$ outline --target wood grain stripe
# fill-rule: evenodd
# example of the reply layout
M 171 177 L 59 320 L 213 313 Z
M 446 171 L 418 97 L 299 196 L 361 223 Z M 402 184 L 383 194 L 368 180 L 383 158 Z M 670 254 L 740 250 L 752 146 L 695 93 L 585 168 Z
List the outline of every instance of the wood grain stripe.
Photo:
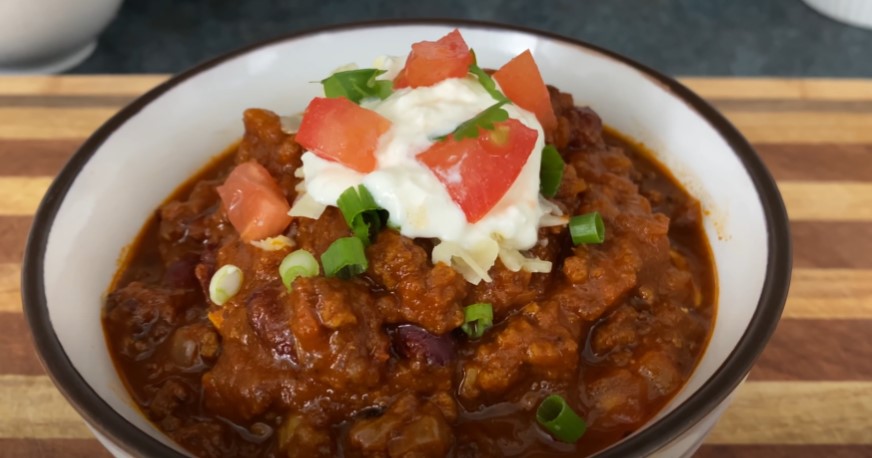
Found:
M 88 439 L 93 437 L 78 415 L 56 389 L 50 380 L 45 376 L 4 375 L 0 377 L 0 438 L 51 438 Z
M 716 445 L 733 444 L 842 444 L 872 445 L 872 435 L 868 434 L 866 420 L 872 416 L 872 382 L 747 382 L 740 387 L 731 406 L 714 429 L 707 443 Z M 0 379 L 0 438 L 61 438 L 84 439 L 92 437 L 82 421 L 56 390 L 46 376 L 2 375 Z
M 721 111 L 764 112 L 772 113 L 787 112 L 804 112 L 823 115 L 830 113 L 872 113 L 872 100 L 830 100 L 765 98 L 753 99 L 715 98 L 709 98 L 708 101 Z M 56 101 L 52 100 L 45 102 L 60 104 L 65 103 L 66 98 L 60 98 Z M 100 103 L 96 100 L 88 102 L 83 100 L 81 106 L 91 106 L 86 103 Z M 0 96 L 0 101 L 4 100 Z
M 872 144 L 772 144 L 763 143 L 753 145 L 777 180 L 814 181 L 872 181 Z M 79 138 L 51 140 L 12 140 L 0 138 L 0 175 L 13 176 L 55 176 L 63 165 L 81 145 L 83 140 Z
M 30 215 L 34 214 L 42 198 L 52 181 L 50 177 L 0 177 L 0 210 L 0 216 L 11 215 Z
M 851 113 L 839 112 L 822 115 L 813 113 L 793 112 L 758 112 L 726 111 L 726 115 L 750 141 L 762 143 L 872 143 L 872 113 Z M 0 138 L 13 139 L 36 139 L 85 138 L 116 112 L 118 108 L 52 108 L 24 107 L 18 108 L 0 107 Z
M 836 269 L 814 269 L 796 268 L 793 272 L 789 295 L 783 316 L 784 318 L 807 319 L 872 319 L 872 270 Z
M 776 180 L 835 181 L 872 181 L 872 144 L 841 144 L 835 143 L 811 144 L 767 144 L 763 143 L 753 145 L 764 161 Z
M 784 181 L 778 184 L 791 221 L 811 220 L 824 221 L 872 221 L 872 183 Z M 0 184 L 0 194 L 2 194 L 2 184 Z
M 857 269 L 872 269 L 872 224 L 863 222 L 838 222 L 796 221 L 791 223 L 791 229 L 793 241 L 793 260 L 795 268 L 834 268 Z
M 119 110 L 115 108 L 12 108 L 0 107 L 0 138 L 13 139 L 44 139 L 83 138 L 88 136 Z
M 23 313 L 6 312 L 0 314 L 0 373 L 23 375 L 44 375 L 44 370 L 32 346 L 31 337 Z
M 755 445 L 714 445 L 704 444 L 693 457 L 696 458 L 867 458 L 872 457 L 872 445 L 799 445 L 777 444 Z
M 775 333 L 757 362 L 750 375 L 751 380 L 814 380 L 855 380 L 872 381 L 872 333 L 872 320 L 795 320 L 785 319 L 780 322 Z
M 753 142 L 766 143 L 872 143 L 872 113 L 830 113 L 824 114 L 793 112 L 755 112 L 727 111 L 723 113 L 734 123 L 744 136 Z
M 22 259 L 24 248 L 32 222 L 32 216 L 0 216 L 0 264 L 7 263 L 20 263 Z
M 0 88 L 0 95 L 21 95 L 28 96 L 36 94 L 51 96 L 52 95 L 111 95 L 138 96 L 169 78 L 165 75 L 75 75 L 53 76 L 23 75 L 25 76 L 4 76 Z
M 111 458 L 111 454 L 94 438 L 88 439 L 10 439 L 0 439 L 0 455 L 6 458 L 60 457 L 69 458 Z
M 799 268 L 794 270 L 788 299 L 782 317 L 792 319 L 872 319 L 872 270 L 840 269 L 811 269 Z M 0 264 L 0 312 L 21 312 L 20 277 L 20 265 L 16 263 Z
M 843 100 L 847 101 L 872 100 L 872 81 L 865 79 L 789 78 L 745 78 L 683 77 L 680 81 L 704 97 L 719 99 L 764 99 L 771 98 L 817 100 Z M 139 95 L 167 79 L 168 75 L 80 75 L 46 76 L 26 75 L 28 76 L 3 76 L 3 83 L 0 87 L 0 95 L 30 95 L 34 94 L 55 95 Z
M 0 317 L 5 312 L 21 312 L 20 280 L 20 265 L 16 263 L 2 263 L 0 266 Z
M 872 100 L 872 80 L 866 79 L 791 78 L 724 78 L 688 77 L 679 79 L 684 84 L 705 98 L 718 99 L 767 99 L 772 98 L 818 100 L 841 100 L 845 101 Z
M 715 427 L 708 439 L 708 444 L 847 444 L 872 445 L 872 438 L 867 423 L 872 416 L 872 382 L 748 382 L 740 386 L 730 407 Z
M 0 95 L 0 107 L 31 107 L 54 108 L 86 108 L 101 107 L 119 109 L 134 100 L 136 96 L 130 95 L 10 95 Z M 772 104 L 773 109 L 782 105 L 776 104 Z M 842 102 L 834 102 L 837 104 L 842 104 Z
M 868 337 L 872 332 L 872 318 L 847 320 L 833 319 L 810 320 L 786 319 L 782 320 L 772 339 L 751 373 L 751 379 L 757 381 L 822 381 L 851 380 L 872 382 L 872 341 Z M 0 373 L 26 375 L 43 375 L 43 369 L 31 345 L 31 340 L 24 316 L 19 312 L 0 313 L 0 366 Z
M 821 221 L 872 221 L 872 183 L 824 182 L 800 181 L 785 181 L 779 183 L 779 188 L 785 201 L 790 219 L 794 221 L 810 220 Z M 48 177 L 0 177 L 0 215 L 30 215 L 35 212 L 45 192 L 53 180 Z
M 791 224 L 794 250 L 794 267 L 799 268 L 834 269 L 872 269 L 872 223 L 862 222 L 840 222 L 796 221 Z M 21 263 L 23 249 L 32 220 L 30 216 L 0 216 L 0 263 Z
M 58 174 L 61 168 L 84 141 L 77 139 L 37 140 L 8 140 L 0 139 L 0 175 L 11 176 L 54 176 Z

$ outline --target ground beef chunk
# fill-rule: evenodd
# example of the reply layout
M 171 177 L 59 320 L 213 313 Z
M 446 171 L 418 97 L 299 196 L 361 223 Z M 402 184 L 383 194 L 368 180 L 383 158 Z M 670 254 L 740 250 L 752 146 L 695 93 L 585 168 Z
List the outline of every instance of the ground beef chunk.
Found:
M 389 291 L 395 294 L 398 302 L 395 306 L 388 303 L 383 311 L 387 321 L 395 323 L 410 322 L 418 325 L 435 334 L 443 334 L 460 326 L 463 322 L 462 300 L 466 296 L 468 285 L 461 275 L 451 268 L 441 263 L 432 266 L 426 252 L 409 239 L 392 230 L 387 230 L 379 234 L 377 241 L 366 250 L 369 261 L 369 274 Z
M 432 402 L 421 401 L 412 395 L 402 395 L 378 418 L 360 420 L 353 425 L 349 433 L 350 446 L 370 456 L 407 457 L 442 457 L 447 454 L 453 444 L 453 435 L 442 409 Z
M 483 396 L 494 397 L 502 394 L 523 376 L 535 373 L 535 378 L 554 381 L 570 379 L 576 370 L 579 350 L 577 341 L 582 328 L 575 317 L 564 312 L 556 302 L 530 303 L 517 314 L 507 319 L 504 326 L 491 330 L 481 344 L 477 346 L 471 358 L 463 363 L 463 382 L 459 389 L 460 396 L 469 400 Z
M 237 151 L 236 160 L 237 164 L 255 160 L 266 168 L 285 192 L 291 202 L 295 196 L 294 189 L 299 180 L 295 175 L 295 171 L 302 165 L 301 158 L 303 150 L 294 140 L 292 136 L 282 131 L 280 117 L 269 110 L 255 109 L 247 109 L 243 115 L 243 121 L 245 128 L 245 133 Z
M 167 288 L 157 288 L 135 281 L 111 293 L 107 299 L 106 320 L 117 329 L 122 338 L 120 349 L 122 354 L 134 360 L 138 360 L 151 354 L 157 346 L 169 337 L 174 327 L 184 322 L 190 306 L 198 304 L 197 295 L 191 290 Z M 198 310 L 193 310 L 195 315 Z

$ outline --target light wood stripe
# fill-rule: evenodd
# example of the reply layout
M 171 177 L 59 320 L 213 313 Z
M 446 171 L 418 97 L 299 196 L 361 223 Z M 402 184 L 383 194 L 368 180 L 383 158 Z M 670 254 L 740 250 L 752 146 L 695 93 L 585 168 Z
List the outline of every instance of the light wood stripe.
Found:
M 775 78 L 709 78 L 690 77 L 680 78 L 681 82 L 697 93 L 707 98 L 742 99 L 767 99 L 774 98 L 820 100 L 840 100 L 845 101 L 872 100 L 872 80 L 866 79 L 833 79 L 821 78 L 817 79 Z
M 778 184 L 787 208 L 789 217 L 792 221 L 807 220 L 830 221 L 872 221 L 872 183 L 826 182 L 785 181 Z
M 864 319 L 872 319 L 872 270 L 836 269 L 810 269 L 796 268 L 793 272 L 789 295 L 783 317 L 788 318 L 815 319 L 847 319 L 851 318 Z
M 793 319 L 872 319 L 872 270 L 864 269 L 818 269 L 796 268 L 793 273 L 789 296 L 784 311 L 783 317 Z M 17 312 L 21 311 L 20 280 L 20 265 L 16 263 L 0 264 L 0 312 Z
M 763 143 L 872 143 L 872 113 L 829 113 L 822 115 L 817 113 L 787 112 L 743 112 L 730 110 L 724 113 L 749 141 Z
M 868 422 L 872 415 L 872 382 L 747 382 L 741 386 L 731 406 L 715 427 L 708 439 L 709 444 L 872 444 Z
M 803 181 L 785 181 L 779 183 L 779 188 L 785 201 L 790 219 L 794 221 L 810 220 L 821 221 L 872 221 L 872 183 L 819 182 Z M 53 180 L 48 177 L 0 177 L 0 215 L 32 215 L 36 210 L 45 192 Z
M 20 265 L 16 263 L 0 263 L 0 313 L 5 312 L 21 312 L 20 280 Z
M 36 94 L 53 96 L 72 95 L 140 95 L 167 79 L 167 75 L 78 75 L 48 76 L 27 75 L 23 76 L 8 76 L 0 77 L 0 95 L 23 95 L 28 96 Z
M 94 438 L 88 439 L 0 439 L 0 455 L 6 458 L 62 457 L 67 458 L 112 458 L 111 454 Z
M 30 215 L 34 214 L 41 200 L 52 181 L 50 177 L 0 177 L 0 216 L 11 215 Z
M 0 138 L 13 139 L 41 139 L 82 138 L 87 137 L 119 110 L 112 108 L 14 108 L 0 107 Z
M 801 445 L 779 444 L 751 445 L 717 445 L 705 444 L 694 454 L 694 458 L 867 458 L 872 457 L 872 445 Z
M 93 437 L 79 416 L 66 401 L 46 376 L 1 375 L 0 380 L 0 438 L 89 438 Z
M 705 98 L 755 99 L 780 98 L 788 99 L 835 100 L 855 101 L 860 100 L 872 100 L 872 81 L 867 79 L 785 78 L 724 78 L 687 77 L 679 78 L 681 82 Z M 5 76 L 0 87 L 0 95 L 138 95 L 166 80 L 168 75 L 85 75 L 41 76 Z
M 726 111 L 726 115 L 750 141 L 760 143 L 844 143 L 849 144 L 872 143 L 872 113 L 846 113 L 842 112 L 828 113 L 825 117 L 815 113 L 801 112 L 752 112 Z M 101 124 L 118 111 L 116 108 L 95 107 L 91 108 L 0 107 L 0 138 L 41 140 L 75 138 L 85 138 L 95 131 Z
M 713 431 L 707 442 L 711 444 L 872 444 L 872 436 L 868 432 L 866 421 L 872 417 L 872 382 L 747 382 L 740 387 L 732 404 Z M 1 375 L 0 380 L 0 438 L 88 438 L 92 437 L 82 421 L 45 376 Z

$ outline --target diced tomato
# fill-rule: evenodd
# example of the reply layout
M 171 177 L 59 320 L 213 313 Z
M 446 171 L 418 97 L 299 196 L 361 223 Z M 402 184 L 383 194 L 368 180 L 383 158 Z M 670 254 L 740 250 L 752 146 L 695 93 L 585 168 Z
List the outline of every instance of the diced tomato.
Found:
M 221 199 L 229 220 L 244 241 L 258 240 L 278 235 L 287 227 L 291 220 L 288 214 L 290 207 L 278 184 L 264 167 L 254 160 L 237 165 L 231 172 L 223 184 L 216 189 Z
M 295 140 L 306 149 L 325 159 L 332 160 L 363 173 L 371 172 L 376 166 L 375 150 L 379 139 L 391 126 L 391 122 L 374 111 L 363 108 L 343 97 L 337 98 L 316 98 L 311 101 L 305 112 Z
M 504 94 L 513 102 L 522 108 L 535 114 L 546 132 L 554 130 L 557 126 L 557 120 L 551 102 L 548 90 L 530 51 L 526 50 L 504 65 L 493 74 L 493 78 L 498 82 Z
M 505 194 L 517 178 L 532 152 L 538 135 L 537 131 L 529 128 L 517 120 L 511 119 L 495 124 L 494 130 L 480 132 L 479 138 L 457 141 L 452 137 L 437 143 L 416 157 L 432 170 L 435 175 L 446 187 L 451 197 L 462 209 L 470 223 L 475 223 L 491 210 Z
M 398 89 L 406 87 L 416 88 L 430 86 L 449 78 L 459 78 L 467 75 L 469 66 L 473 63 L 473 58 L 467 45 L 459 31 L 456 29 L 435 42 L 424 41 L 413 44 L 405 66 L 394 80 L 394 88 Z

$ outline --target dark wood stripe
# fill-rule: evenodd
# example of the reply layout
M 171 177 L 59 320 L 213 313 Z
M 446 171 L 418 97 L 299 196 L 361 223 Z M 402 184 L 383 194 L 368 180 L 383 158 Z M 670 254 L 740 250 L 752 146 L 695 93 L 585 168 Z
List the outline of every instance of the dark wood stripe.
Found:
M 785 319 L 780 322 L 775 333 L 750 374 L 750 380 L 785 381 L 797 380 L 814 381 L 868 381 L 872 379 L 872 320 L 805 320 Z
M 872 269 L 872 222 L 848 222 L 796 221 L 791 223 L 791 228 L 794 245 L 794 268 L 841 268 Z
M 24 249 L 28 234 L 33 220 L 32 216 L 0 216 L 0 263 L 19 263 L 22 261 Z
M 720 110 L 738 112 L 810 112 L 831 113 L 835 112 L 848 113 L 872 113 L 872 100 L 820 100 L 798 99 L 741 99 L 719 98 L 706 99 Z
M 137 97 L 133 95 L 2 95 L 0 98 L 0 106 L 7 107 L 29 107 L 52 108 L 99 108 L 103 107 L 120 108 L 126 105 Z
M 872 457 L 872 445 L 805 445 L 768 444 L 764 445 L 703 445 L 693 458 L 865 458 Z
M 60 140 L 0 140 L 0 175 L 9 176 L 56 176 L 62 167 L 84 141 L 80 139 L 62 139 Z
M 43 375 L 44 371 L 32 345 L 29 331 L 23 314 L 16 312 L 2 312 L 0 316 L 0 374 L 33 375 Z
M 840 181 L 872 181 L 872 144 L 754 144 L 755 148 L 777 180 Z
M 2 438 L 0 442 L 0 456 L 7 458 L 65 457 L 63 458 L 111 458 L 111 454 L 95 439 L 24 439 Z

